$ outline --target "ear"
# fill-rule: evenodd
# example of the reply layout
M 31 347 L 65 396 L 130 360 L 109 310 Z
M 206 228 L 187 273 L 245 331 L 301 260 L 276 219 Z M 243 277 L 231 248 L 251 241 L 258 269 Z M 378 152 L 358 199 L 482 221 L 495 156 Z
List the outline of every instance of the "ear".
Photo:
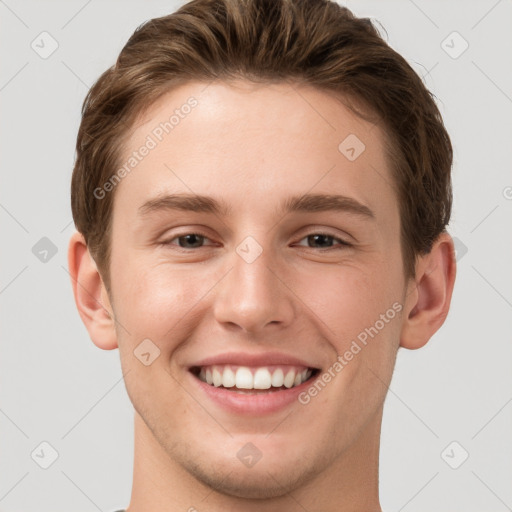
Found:
M 106 350 L 118 348 L 114 316 L 105 286 L 94 261 L 88 249 L 82 234 L 75 231 L 70 240 L 68 251 L 68 263 L 75 302 L 80 316 L 94 344 L 100 348 Z
M 454 245 L 451 237 L 447 232 L 443 232 L 434 243 L 430 253 L 420 257 L 416 264 L 416 278 L 411 280 L 408 287 L 404 310 L 402 329 L 399 346 L 410 349 L 417 349 L 425 345 L 436 331 L 441 327 L 445 320 L 449 310 L 456 274 L 456 265 Z

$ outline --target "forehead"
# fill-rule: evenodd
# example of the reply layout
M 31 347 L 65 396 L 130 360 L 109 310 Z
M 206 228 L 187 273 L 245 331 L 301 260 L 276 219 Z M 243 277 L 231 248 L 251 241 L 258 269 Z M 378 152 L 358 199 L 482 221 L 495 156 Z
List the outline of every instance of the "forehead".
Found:
M 380 150 L 382 133 L 375 124 L 364 120 L 346 107 L 343 96 L 306 85 L 281 82 L 277 83 L 254 83 L 243 80 L 233 80 L 229 82 L 213 82 L 209 84 L 194 82 L 182 85 L 163 95 L 140 116 L 131 131 L 130 146 L 143 142 L 143 138 L 154 131 L 156 138 L 164 137 L 170 144 L 173 139 L 179 140 L 181 134 L 188 137 L 193 129 L 197 140 L 204 136 L 203 143 L 222 135 L 229 136 L 222 144 L 229 144 L 242 138 L 248 144 L 247 135 L 258 135 L 261 141 L 266 133 L 268 142 L 277 130 L 287 136 L 286 144 L 309 149 L 309 140 L 317 147 L 321 137 L 325 144 L 338 149 L 339 138 L 351 130 L 363 141 L 368 143 L 366 148 L 372 152 Z M 292 138 L 295 133 L 297 139 Z
M 362 119 L 345 106 L 339 97 L 309 86 L 288 83 L 256 84 L 241 80 L 228 83 L 222 82 L 205 83 L 193 82 L 177 87 L 157 100 L 136 123 L 128 139 L 122 159 L 124 165 L 131 159 L 135 165 L 130 169 L 129 176 L 118 185 L 115 196 L 121 195 L 125 203 L 140 206 L 142 198 L 173 191 L 223 197 L 226 202 L 242 208 L 269 206 L 276 194 L 298 195 L 310 191 L 327 193 L 334 191 L 349 195 L 363 204 L 374 204 L 376 210 L 388 211 L 396 208 L 396 200 L 384 144 L 384 138 L 380 127 Z M 145 146 L 151 148 L 135 163 L 133 154 Z

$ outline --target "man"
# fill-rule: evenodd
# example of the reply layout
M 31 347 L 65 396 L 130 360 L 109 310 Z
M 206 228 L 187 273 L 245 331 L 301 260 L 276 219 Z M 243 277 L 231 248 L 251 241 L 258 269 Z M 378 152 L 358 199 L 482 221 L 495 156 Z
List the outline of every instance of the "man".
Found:
M 384 401 L 399 347 L 415 349 L 424 345 L 446 320 L 456 274 L 453 242 L 446 229 L 450 216 L 452 147 L 434 100 L 406 61 L 384 42 L 370 22 L 331 2 L 315 0 L 194 0 L 171 15 L 150 21 L 137 29 L 113 66 L 98 79 L 85 100 L 72 182 L 72 208 L 77 231 L 70 240 L 69 265 L 77 308 L 94 344 L 105 350 L 119 348 L 126 388 L 135 409 L 135 452 L 132 496 L 127 511 L 380 511 L 378 484 L 379 440 Z

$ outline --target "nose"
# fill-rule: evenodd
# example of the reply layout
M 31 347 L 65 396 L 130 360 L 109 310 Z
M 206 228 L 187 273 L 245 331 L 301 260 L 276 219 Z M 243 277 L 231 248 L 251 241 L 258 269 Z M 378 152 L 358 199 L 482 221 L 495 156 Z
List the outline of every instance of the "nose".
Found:
M 276 328 L 281 329 L 292 322 L 295 314 L 293 296 L 286 270 L 283 266 L 277 262 L 271 251 L 264 249 L 258 257 L 252 261 L 242 253 L 235 252 L 229 261 L 231 269 L 223 280 L 219 284 L 213 308 L 215 317 L 218 322 L 231 328 L 235 327 L 246 332 L 257 333 L 272 325 Z

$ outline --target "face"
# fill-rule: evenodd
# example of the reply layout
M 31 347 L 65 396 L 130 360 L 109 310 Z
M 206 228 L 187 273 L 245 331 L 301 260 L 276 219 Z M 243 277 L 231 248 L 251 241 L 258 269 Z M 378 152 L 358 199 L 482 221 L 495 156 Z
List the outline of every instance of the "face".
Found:
M 337 98 L 312 88 L 288 84 L 252 85 L 241 81 L 234 83 L 189 83 L 160 98 L 136 125 L 127 144 L 123 163 L 131 157 L 138 161 L 115 188 L 111 264 L 111 300 L 126 387 L 135 408 L 168 460 L 219 491 L 242 497 L 269 497 L 297 486 L 336 466 L 359 443 L 376 430 L 398 347 L 405 288 L 401 253 L 399 212 L 381 130 L 353 114 Z

